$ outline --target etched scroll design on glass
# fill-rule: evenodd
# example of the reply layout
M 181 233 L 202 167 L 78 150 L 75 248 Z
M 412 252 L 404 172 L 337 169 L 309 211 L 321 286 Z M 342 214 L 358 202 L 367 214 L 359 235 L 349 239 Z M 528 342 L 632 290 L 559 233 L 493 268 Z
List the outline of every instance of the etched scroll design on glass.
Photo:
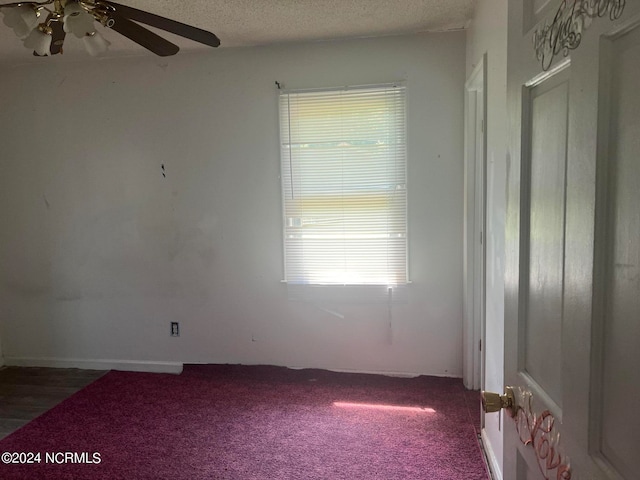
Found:
M 516 429 L 520 439 L 524 445 L 531 445 L 534 450 L 537 461 L 545 480 L 570 480 L 572 476 L 569 458 L 562 453 L 560 446 L 560 433 L 557 429 L 554 416 L 547 410 L 538 415 L 532 410 L 532 393 L 519 388 L 516 393 L 516 402 L 517 408 L 513 417 L 516 424 Z
M 552 64 L 555 57 L 561 53 L 566 57 L 570 51 L 578 48 L 582 40 L 583 30 L 589 27 L 593 19 L 608 15 L 611 21 L 617 20 L 622 14 L 626 5 L 626 0 L 573 0 L 571 7 L 568 0 L 563 0 L 558 9 L 551 23 L 545 22 L 543 27 L 535 31 L 533 35 L 533 41 L 536 58 L 541 64 L 544 71 L 548 70 Z

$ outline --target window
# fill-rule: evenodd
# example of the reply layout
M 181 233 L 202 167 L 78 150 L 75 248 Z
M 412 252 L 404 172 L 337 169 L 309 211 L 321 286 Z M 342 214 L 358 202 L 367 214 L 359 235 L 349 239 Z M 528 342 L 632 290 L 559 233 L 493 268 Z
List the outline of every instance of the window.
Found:
M 407 283 L 407 201 L 406 178 L 406 111 L 405 88 L 402 84 L 334 90 L 282 92 L 280 96 L 281 172 L 283 194 L 285 279 L 288 283 L 303 284 L 363 285 L 397 285 Z

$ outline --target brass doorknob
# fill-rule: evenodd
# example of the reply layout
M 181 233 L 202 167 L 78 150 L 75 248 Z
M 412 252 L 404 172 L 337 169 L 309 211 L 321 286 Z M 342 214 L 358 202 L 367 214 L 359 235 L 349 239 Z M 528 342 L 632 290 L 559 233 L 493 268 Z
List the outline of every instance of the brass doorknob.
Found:
M 502 396 L 501 394 L 483 391 L 481 392 L 482 404 L 484 412 L 489 413 L 497 412 L 504 408 L 511 416 L 515 410 L 515 395 L 512 387 L 506 385 L 505 392 Z

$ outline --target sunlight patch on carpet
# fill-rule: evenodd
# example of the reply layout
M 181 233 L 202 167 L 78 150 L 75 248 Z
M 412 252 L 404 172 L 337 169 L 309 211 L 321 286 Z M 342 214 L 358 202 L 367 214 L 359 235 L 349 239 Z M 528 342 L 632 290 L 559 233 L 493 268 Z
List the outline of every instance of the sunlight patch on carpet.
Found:
M 380 404 L 355 403 L 349 402 L 334 402 L 333 405 L 337 407 L 370 409 L 390 411 L 403 411 L 407 412 L 430 413 L 437 413 L 433 408 L 423 407 L 416 407 Z

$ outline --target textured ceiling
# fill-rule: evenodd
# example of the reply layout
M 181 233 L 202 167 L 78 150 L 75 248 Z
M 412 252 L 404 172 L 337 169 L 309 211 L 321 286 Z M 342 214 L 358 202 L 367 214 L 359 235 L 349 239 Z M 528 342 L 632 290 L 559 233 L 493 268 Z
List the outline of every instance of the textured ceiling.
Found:
M 288 42 L 311 41 L 403 34 L 430 31 L 439 31 L 464 28 L 471 17 L 475 0 L 187 0 L 119 0 L 120 3 L 151 12 L 214 32 L 221 39 L 221 48 L 270 44 Z M 31 56 L 9 28 L 0 23 L 0 63 L 14 63 L 20 57 L 23 62 L 43 59 L 25 58 Z M 109 55 L 128 55 L 145 53 L 143 49 L 113 31 L 107 31 L 102 33 L 112 44 Z M 83 54 L 81 41 L 71 36 L 65 44 L 65 57 Z M 184 50 L 209 48 L 163 33 L 166 38 L 176 43 Z

